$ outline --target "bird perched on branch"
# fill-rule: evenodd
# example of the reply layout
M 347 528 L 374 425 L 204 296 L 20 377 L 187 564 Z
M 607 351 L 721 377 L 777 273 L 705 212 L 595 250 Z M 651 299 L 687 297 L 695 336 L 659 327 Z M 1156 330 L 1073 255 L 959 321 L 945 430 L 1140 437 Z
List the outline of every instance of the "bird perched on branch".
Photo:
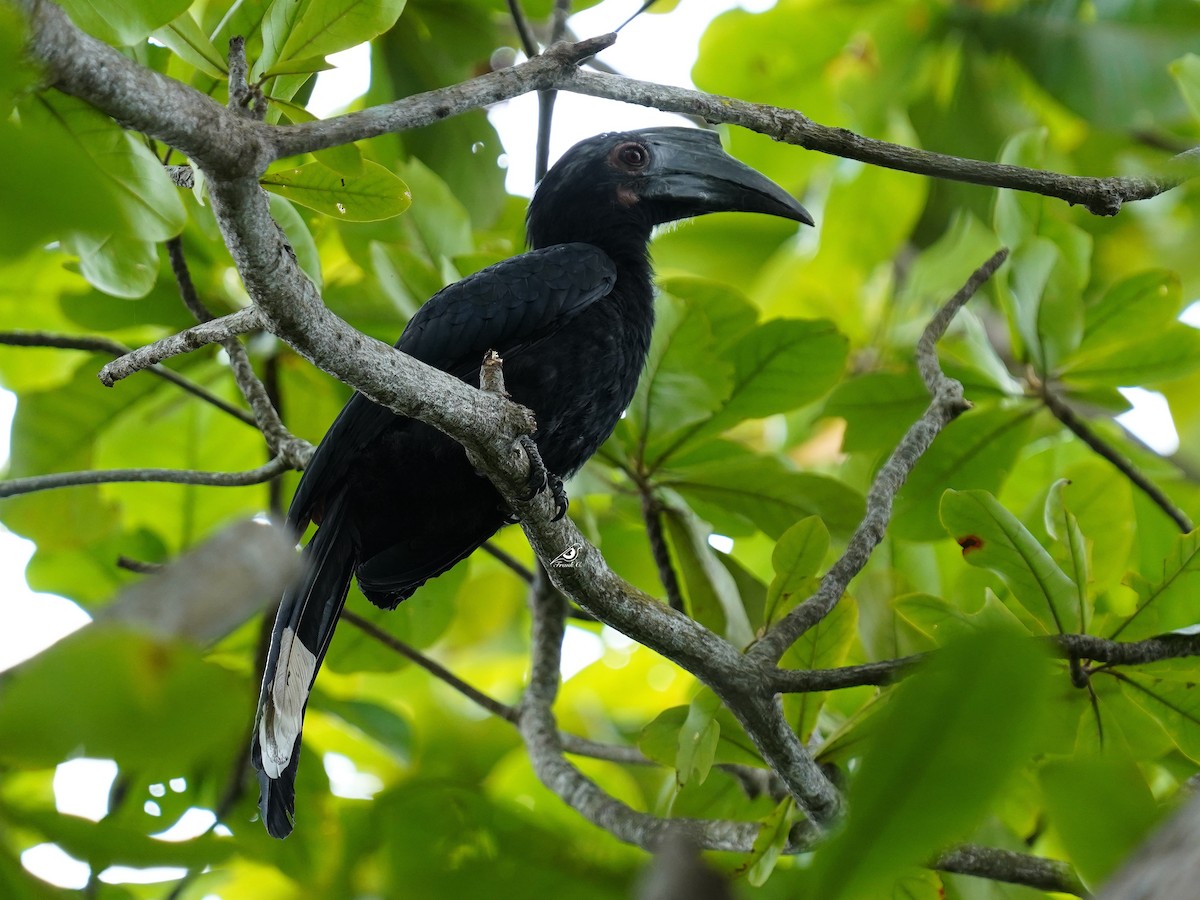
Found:
M 441 290 L 414 315 L 395 346 L 419 360 L 476 385 L 484 352 L 496 349 L 503 359 L 506 387 L 514 401 L 534 411 L 538 427 L 533 437 L 544 467 L 530 486 L 554 491 L 558 516 L 567 508 L 560 480 L 576 472 L 609 436 L 632 397 L 647 355 L 653 322 L 653 290 L 648 244 L 654 226 L 721 210 L 759 212 L 812 225 L 810 214 L 781 187 L 723 152 L 715 133 L 687 128 L 654 128 L 592 137 L 573 146 L 544 177 L 531 201 L 526 222 L 530 251 L 492 266 Z M 369 601 L 388 610 L 475 550 L 511 517 L 495 486 L 475 472 L 461 446 L 429 425 L 394 414 L 357 393 L 341 412 L 315 452 L 291 503 L 287 521 L 300 534 L 312 521 L 320 526 L 306 547 L 307 575 L 282 598 L 271 639 L 256 720 L 251 757 L 260 779 L 262 816 L 270 835 L 281 838 L 292 832 L 296 773 L 304 712 L 312 685 L 342 610 L 352 574 Z

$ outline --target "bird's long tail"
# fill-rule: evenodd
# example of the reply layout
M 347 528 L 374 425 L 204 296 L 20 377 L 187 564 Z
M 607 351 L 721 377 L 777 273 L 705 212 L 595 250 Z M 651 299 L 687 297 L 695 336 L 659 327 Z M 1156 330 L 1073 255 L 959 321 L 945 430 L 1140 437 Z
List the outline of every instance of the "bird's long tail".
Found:
M 340 496 L 326 511 L 319 529 L 304 551 L 308 563 L 303 580 L 283 595 L 276 618 L 263 678 L 252 744 L 252 762 L 259 774 L 261 814 L 269 834 L 283 839 L 292 831 L 295 800 L 295 779 L 299 757 L 303 719 L 311 688 L 344 605 L 357 553 L 348 524 L 342 522 L 345 504 Z

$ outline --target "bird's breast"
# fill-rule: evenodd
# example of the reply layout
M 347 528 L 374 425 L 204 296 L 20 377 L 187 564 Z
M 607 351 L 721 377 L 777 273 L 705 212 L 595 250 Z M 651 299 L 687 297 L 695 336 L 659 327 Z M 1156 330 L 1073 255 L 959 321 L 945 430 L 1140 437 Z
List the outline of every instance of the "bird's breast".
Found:
M 515 401 L 532 409 L 538 422 L 537 443 L 549 470 L 565 477 L 580 468 L 612 432 L 632 398 L 646 360 L 652 322 L 652 304 L 647 300 L 642 311 L 633 311 L 620 298 L 608 297 L 580 313 L 556 332 L 505 359 L 504 370 L 507 389 Z

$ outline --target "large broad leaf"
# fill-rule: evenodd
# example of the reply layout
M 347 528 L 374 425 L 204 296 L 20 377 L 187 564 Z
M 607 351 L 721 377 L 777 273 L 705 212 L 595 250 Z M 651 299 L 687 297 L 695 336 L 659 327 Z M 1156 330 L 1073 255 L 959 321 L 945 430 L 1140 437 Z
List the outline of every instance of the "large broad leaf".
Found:
M 169 779 L 215 754 L 226 754 L 244 738 L 250 689 L 246 679 L 203 659 L 197 648 L 180 643 L 157 640 L 120 627 L 93 625 L 67 638 L 7 676 L 0 691 L 0 730 L 5 736 L 0 756 L 12 763 L 53 765 L 75 754 L 109 759 Z
M 407 185 L 393 173 L 376 163 L 364 161 L 362 171 L 356 175 L 342 174 L 317 161 L 297 168 L 268 173 L 259 181 L 265 188 L 311 209 L 345 221 L 364 222 L 390 218 L 401 214 L 410 206 L 412 197 Z
M 5 210 L 0 216 L 0 257 L 12 258 L 32 248 L 80 229 L 104 235 L 124 226 L 113 202 L 111 185 L 93 176 L 84 150 L 75 144 L 62 141 L 56 129 L 24 123 L 22 128 L 5 121 L 0 123 L 0 156 L 6 161 L 0 168 L 0 193 L 5 197 Z M 54 184 L 55 190 L 46 190 L 47 184 Z
M 1095 4 L 1061 3 L 1030 4 L 1003 15 L 988 14 L 969 6 L 955 7 L 961 22 L 989 48 L 1002 51 L 1019 61 L 1047 91 L 1076 114 L 1106 129 L 1135 129 L 1146 120 L 1166 123 L 1179 119 L 1186 110 L 1166 70 L 1169 62 L 1195 49 L 1200 38 L 1200 13 L 1193 5 L 1164 0 L 1123 0 Z
M 96 822 L 75 816 L 64 815 L 48 810 L 25 809 L 0 801 L 0 817 L 14 824 L 31 830 L 59 846 L 74 858 L 86 862 L 99 872 L 113 865 L 144 867 L 168 866 L 201 868 L 222 862 L 233 854 L 235 846 L 232 840 L 207 834 L 185 841 L 172 841 L 156 839 L 135 828 L 109 821 Z
M 715 717 L 722 704 L 710 688 L 702 688 L 688 707 L 688 714 L 678 734 L 675 764 L 677 782 L 682 786 L 691 782 L 704 783 L 715 760 L 721 728 Z
M 921 865 L 952 842 L 965 838 L 986 814 L 992 800 L 1003 791 L 1014 772 L 1029 759 L 1038 738 L 1038 723 L 1048 702 L 1050 666 L 1044 652 L 1027 639 L 990 631 L 956 642 L 932 658 L 924 669 L 901 684 L 876 725 L 847 796 L 848 820 L 845 829 L 817 852 L 810 895 L 825 900 L 885 896 L 887 886 L 909 866 Z
M 1156 340 L 1159 328 L 1170 327 L 1182 308 L 1182 287 L 1178 273 L 1157 269 L 1133 275 L 1117 283 L 1087 305 L 1084 336 L 1077 355 L 1083 359 L 1110 348 L 1123 346 L 1138 340 Z
M 931 401 L 928 390 L 914 370 L 903 373 L 873 372 L 843 381 L 832 392 L 823 410 L 825 415 L 838 416 L 846 420 L 846 431 L 842 447 L 847 453 L 893 449 L 907 431 L 929 406 Z
M 1200 585 L 1200 531 L 1194 531 L 1177 537 L 1169 555 L 1162 561 L 1161 568 L 1151 580 L 1138 574 L 1130 574 L 1126 580 L 1138 595 L 1137 610 L 1112 633 L 1112 639 L 1135 640 L 1200 623 L 1200 604 L 1196 603 Z
M 972 565 L 994 571 L 1002 576 L 1023 608 L 1049 633 L 1078 633 L 1082 629 L 1078 589 L 1025 527 L 988 492 L 947 490 L 942 499 L 941 516 L 946 528 L 963 549 L 964 559 Z
M 1039 409 L 1031 405 L 1023 407 L 1001 406 L 971 410 L 953 421 L 945 428 L 918 462 L 897 497 L 891 526 L 893 533 L 909 539 L 932 540 L 941 538 L 944 533 L 937 515 L 942 492 L 947 488 L 997 491 L 1005 481 L 1019 455 L 1027 447 L 1033 416 Z
M 1087 548 L 1085 538 L 1076 517 L 1066 503 L 1063 493 L 1070 482 L 1064 479 L 1053 485 L 1048 495 L 1044 510 L 1044 521 L 1048 534 L 1062 546 L 1066 562 L 1066 573 L 1073 584 L 1081 632 L 1088 632 L 1091 620 L 1092 607 L 1087 594 L 1090 579 Z
M 707 543 L 711 528 L 691 511 L 681 504 L 669 504 L 665 516 L 670 545 L 681 571 L 686 592 L 687 611 L 690 616 L 738 646 L 747 646 L 754 637 L 734 579 L 716 557 L 716 551 Z
M 227 63 L 225 56 L 218 50 L 190 12 L 186 11 L 153 33 L 154 39 L 165 45 L 184 60 L 211 77 L 221 79 L 226 77 Z
M 135 299 L 143 297 L 151 291 L 157 279 L 159 267 L 158 249 L 156 244 L 117 233 L 98 235 L 87 233 L 76 233 L 63 240 L 64 248 L 79 257 L 79 269 L 88 282 L 99 290 L 116 297 Z
M 121 233 L 147 242 L 161 242 L 177 235 L 182 230 L 186 217 L 179 190 L 168 179 L 161 164 L 140 140 L 121 128 L 109 118 L 77 98 L 54 92 L 46 92 L 22 107 L 22 117 L 28 116 L 42 127 L 56 126 L 59 139 L 81 147 L 89 160 L 93 177 L 108 184 L 124 224 Z
M 1110 748 L 1105 755 L 1067 760 L 1054 760 L 1043 765 L 1038 774 L 1049 820 L 1066 848 L 1070 860 L 1088 885 L 1100 885 L 1143 840 L 1162 814 L 1138 764 Z M 1103 797 L 1103 814 L 1097 816 L 1096 799 Z
M 700 307 L 662 293 L 656 304 L 656 321 L 647 363 L 624 421 L 631 432 L 632 453 L 637 461 L 653 455 L 655 447 L 678 431 L 708 417 L 727 397 L 732 384 L 733 367 L 729 362 L 716 356 L 716 343 L 708 317 Z
M 140 0 L 136 3 L 128 3 L 121 0 L 65 0 L 61 4 L 78 26 L 95 36 L 119 46 L 133 45 L 142 41 L 156 29 L 174 19 L 191 5 L 191 0 Z
M 708 445 L 718 452 L 708 459 L 689 457 L 686 464 L 659 472 L 655 482 L 677 491 L 723 534 L 746 534 L 749 525 L 776 539 L 797 521 L 810 516 L 819 516 L 833 533 L 843 535 L 851 532 L 861 518 L 864 507 L 862 496 L 840 481 L 826 476 L 792 470 L 776 457 L 753 454 L 734 444 L 720 442 Z
M 1087 353 L 1076 354 L 1064 362 L 1060 372 L 1064 381 L 1070 387 L 1146 385 L 1190 375 L 1200 369 L 1200 331 L 1177 321 L 1148 334 L 1140 329 L 1131 333 L 1126 342 L 1106 346 Z
M 1152 718 L 1158 727 L 1162 728 L 1182 753 L 1193 761 L 1200 761 L 1200 684 L 1196 679 L 1194 660 L 1178 659 L 1154 663 L 1137 672 L 1130 672 L 1120 679 L 1121 693 Z
M 279 71 L 284 62 L 310 59 L 350 48 L 373 38 L 393 27 L 405 5 L 405 0 L 288 0 L 274 0 L 263 22 L 263 53 L 254 66 L 255 78 L 268 71 Z
M 728 351 L 734 370 L 727 400 L 709 418 L 687 429 L 660 454 L 655 464 L 660 464 L 684 445 L 721 432 L 746 419 L 759 418 L 795 409 L 819 397 L 835 383 L 844 366 L 848 345 L 845 338 L 830 321 L 776 319 L 763 323 L 743 336 Z

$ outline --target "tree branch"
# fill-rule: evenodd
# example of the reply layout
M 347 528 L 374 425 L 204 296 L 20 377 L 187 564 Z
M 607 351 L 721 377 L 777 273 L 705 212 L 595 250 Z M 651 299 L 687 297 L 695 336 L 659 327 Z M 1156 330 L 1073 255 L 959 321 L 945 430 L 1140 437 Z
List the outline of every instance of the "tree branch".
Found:
M 574 69 L 565 73 L 555 86 L 559 89 L 700 117 L 711 123 L 739 125 L 782 142 L 899 171 L 993 187 L 1013 189 L 1061 199 L 1073 205 L 1080 204 L 1096 215 L 1114 216 L 1125 202 L 1149 199 L 1178 185 L 1193 174 L 1198 155 L 1194 150 L 1174 158 L 1163 175 L 1152 178 L 1072 176 L 1006 164 L 960 158 L 865 137 L 844 129 L 817 124 L 798 111 L 624 77 Z
M 26 332 L 0 332 L 0 345 L 68 349 L 109 354 L 115 357 L 122 357 L 133 352 L 129 347 L 109 338 L 87 335 L 64 335 L 45 332 L 30 331 Z M 231 404 L 172 370 L 158 365 L 152 365 L 145 370 L 157 376 L 253 427 L 257 427 L 255 419 L 251 414 Z
M 1190 533 L 1194 527 L 1188 516 L 1173 503 L 1170 498 L 1126 457 L 1105 441 L 1059 396 L 1048 385 L 1042 384 L 1038 394 L 1046 407 L 1060 422 L 1099 455 L 1108 461 L 1168 516 L 1173 520 L 1183 534 Z
M 562 756 L 563 750 L 552 709 L 558 686 L 563 625 L 563 599 L 553 592 L 533 590 L 531 594 L 533 629 L 531 672 L 528 687 L 519 708 L 519 727 L 535 771 L 544 785 L 591 822 L 622 840 L 650 850 L 656 849 L 670 831 L 680 832 L 698 847 L 745 852 L 752 847 L 759 830 L 759 823 L 689 819 L 664 819 L 636 811 L 608 795 Z M 802 822 L 794 826 L 789 842 L 789 852 L 798 852 L 811 846 L 818 833 L 811 823 Z
M 110 387 L 120 380 L 169 358 L 191 352 L 208 344 L 219 343 L 233 336 L 262 328 L 264 323 L 259 311 L 253 306 L 193 327 L 132 351 L 104 366 L 98 376 L 105 386 Z
M 214 472 L 153 468 L 139 468 L 80 471 L 33 476 L 0 481 L 0 498 L 57 488 L 110 483 L 131 483 L 146 482 L 217 486 L 248 486 L 262 483 L 290 469 L 291 465 L 284 459 L 277 457 L 262 466 L 242 472 Z
M 764 662 L 777 663 L 787 649 L 807 630 L 828 615 L 844 593 L 850 581 L 864 568 L 874 549 L 882 539 L 890 520 L 893 501 L 914 466 L 944 427 L 970 406 L 963 397 L 961 384 L 942 375 L 934 347 L 958 311 L 990 277 L 1008 255 L 1007 249 L 1001 249 L 974 272 L 967 282 L 935 315 L 924 331 L 917 348 L 918 368 L 933 399 L 925 413 L 910 429 L 876 476 L 868 493 L 866 514 L 855 531 L 844 553 L 822 579 L 817 592 L 794 609 L 767 632 L 765 636 L 748 651 L 748 656 Z
M 287 459 L 293 468 L 304 469 L 314 450 L 311 444 L 293 435 L 284 425 L 262 382 L 258 378 L 244 346 L 236 336 L 220 341 L 229 358 L 230 366 L 240 390 L 252 409 L 255 423 L 264 436 L 272 454 Z M 180 238 L 176 237 L 167 241 L 168 256 L 183 302 L 201 324 L 212 322 L 214 318 L 199 296 L 189 271 Z
M 976 845 L 962 845 L 945 852 L 931 864 L 932 868 L 956 874 L 968 875 L 1030 887 L 1045 891 L 1087 896 L 1086 890 L 1069 864 L 1056 860 L 1052 860 L 1002 849 L 983 847 Z

